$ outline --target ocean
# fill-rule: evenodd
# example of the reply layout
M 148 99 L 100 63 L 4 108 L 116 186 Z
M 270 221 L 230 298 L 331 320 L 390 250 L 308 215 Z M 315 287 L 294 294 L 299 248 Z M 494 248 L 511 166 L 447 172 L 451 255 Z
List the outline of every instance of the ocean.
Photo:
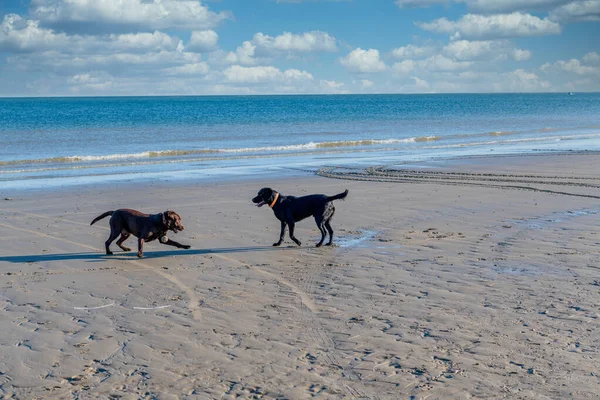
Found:
M 326 166 L 358 166 L 425 162 L 429 160 L 464 156 L 600 149 L 600 93 L 550 94 L 335 95 L 152 97 L 21 98 L 0 98 L 0 190 L 3 194 L 9 190 L 144 180 L 219 179 L 291 173 L 298 170 L 314 170 Z

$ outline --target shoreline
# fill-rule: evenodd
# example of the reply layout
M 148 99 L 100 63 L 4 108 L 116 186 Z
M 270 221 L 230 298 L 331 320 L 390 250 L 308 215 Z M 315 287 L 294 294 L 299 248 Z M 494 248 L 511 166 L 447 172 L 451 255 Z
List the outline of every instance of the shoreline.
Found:
M 83 181 L 79 183 L 73 183 L 66 185 L 54 185 L 42 187 L 22 187 L 6 189 L 0 185 L 0 199 L 18 197 L 56 191 L 65 192 L 96 187 L 111 186 L 125 187 L 149 184 L 163 186 L 186 186 L 192 184 L 209 185 L 220 182 L 239 183 L 249 180 L 253 181 L 270 179 L 279 180 L 302 178 L 318 175 L 318 171 L 331 167 L 323 166 L 311 168 L 307 166 L 301 167 L 285 167 L 281 165 L 270 165 L 257 174 L 258 166 L 248 167 L 254 173 L 236 173 L 216 175 L 210 174 L 203 176 L 201 170 L 189 171 L 182 176 L 171 175 L 167 172 L 164 177 L 146 177 L 141 174 L 136 178 L 131 177 L 120 179 L 118 174 L 97 182 L 86 181 L 94 176 L 61 178 L 67 180 L 71 179 Z M 495 164 L 494 160 L 502 160 L 507 158 L 518 159 L 518 164 L 529 163 L 529 159 L 535 160 L 539 158 L 569 156 L 595 156 L 600 155 L 600 150 L 561 150 L 551 151 L 547 151 L 516 153 L 469 155 L 464 155 L 449 157 L 432 157 L 427 159 L 406 161 L 399 161 L 382 164 L 374 164 L 352 163 L 340 168 L 345 169 L 365 169 L 370 167 L 393 166 L 426 169 L 433 169 L 472 165 L 476 167 L 480 165 Z M 30 179 L 25 182 L 35 183 L 37 179 Z M 241 166 L 236 168 L 245 168 Z
M 0 393 L 19 398 L 50 397 L 147 397 L 220 398 L 227 397 L 302 398 L 317 396 L 327 399 L 357 398 L 594 398 L 597 392 L 600 348 L 600 291 L 598 246 L 600 205 L 600 152 L 448 160 L 423 168 L 387 169 L 335 169 L 344 175 L 378 173 L 377 180 L 331 179 L 313 175 L 264 177 L 231 181 L 141 182 L 23 192 L 0 205 L 0 307 L 5 318 L 0 330 Z M 193 246 L 188 251 L 147 243 L 143 260 L 132 251 L 106 256 L 102 248 L 109 231 L 107 219 L 91 226 L 89 221 L 106 210 L 128 207 L 151 213 L 172 209 L 180 213 L 185 228 L 175 240 Z M 335 194 L 349 188 L 348 199 L 336 203 L 334 248 L 314 248 L 319 233 L 312 217 L 298 223 L 295 231 L 303 246 L 293 245 L 287 236 L 281 248 L 270 246 L 278 238 L 280 226 L 269 208 L 256 208 L 250 200 L 263 185 L 296 196 L 314 193 Z M 556 192 L 598 196 L 589 198 Z M 542 191 L 524 190 L 525 185 Z

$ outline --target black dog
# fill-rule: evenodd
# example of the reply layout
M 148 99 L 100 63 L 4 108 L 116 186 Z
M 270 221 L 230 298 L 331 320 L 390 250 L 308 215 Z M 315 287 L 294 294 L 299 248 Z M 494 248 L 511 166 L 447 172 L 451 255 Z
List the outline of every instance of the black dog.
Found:
M 144 242 L 148 242 L 158 239 L 161 243 L 179 248 L 187 249 L 191 246 L 181 244 L 166 237 L 166 233 L 170 230 L 175 233 L 185 230 L 180 217 L 175 211 L 166 211 L 162 213 L 151 215 L 145 214 L 135 210 L 127 209 L 121 209 L 114 211 L 109 211 L 95 218 L 90 225 L 110 215 L 111 217 L 109 222 L 111 230 L 108 240 L 105 242 L 106 254 L 113 254 L 109 248 L 110 244 L 120 235 L 122 235 L 116 244 L 124 251 L 132 250 L 121 244 L 132 234 L 138 238 L 138 251 L 137 256 L 143 259 L 143 246 Z
M 259 207 L 268 204 L 273 210 L 275 215 L 281 222 L 281 231 L 279 241 L 273 244 L 273 246 L 279 246 L 283 241 L 286 225 L 289 225 L 289 236 L 299 247 L 301 243 L 294 235 L 294 231 L 295 223 L 300 221 L 310 216 L 314 216 L 318 228 L 322 235 L 321 240 L 315 246 L 320 247 L 323 243 L 326 237 L 326 229 L 329 233 L 330 239 L 327 245 L 331 245 L 333 238 L 333 230 L 330 223 L 335 211 L 332 200 L 343 199 L 348 195 L 348 190 L 342 193 L 332 196 L 328 196 L 321 194 L 315 194 L 301 197 L 289 196 L 284 196 L 270 188 L 262 188 L 252 200 Z

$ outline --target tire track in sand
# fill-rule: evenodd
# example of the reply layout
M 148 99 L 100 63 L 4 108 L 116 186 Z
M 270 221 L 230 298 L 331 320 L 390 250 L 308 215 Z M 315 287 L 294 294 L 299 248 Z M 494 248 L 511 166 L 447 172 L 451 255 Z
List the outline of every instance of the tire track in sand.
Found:
M 468 186 L 529 191 L 552 194 L 587 198 L 600 199 L 600 194 L 576 193 L 542 188 L 530 185 L 563 186 L 591 189 L 600 189 L 600 185 L 594 182 L 600 178 L 588 177 L 554 176 L 512 174 L 495 174 L 465 173 L 426 170 L 418 171 L 408 169 L 392 168 L 384 166 L 370 167 L 363 169 L 356 169 L 332 167 L 321 168 L 315 173 L 319 176 L 336 179 L 381 182 L 436 184 L 460 186 Z
M 334 367 L 336 371 L 351 372 L 347 375 L 355 377 L 349 381 L 361 380 L 354 371 L 348 371 L 335 353 L 337 351 L 334 341 L 327 335 L 327 331 L 322 325 L 314 316 L 320 312 L 319 308 L 315 303 L 311 297 L 311 291 L 314 286 L 316 278 L 322 269 L 318 266 L 312 267 L 302 274 L 301 279 L 303 283 L 299 287 L 286 279 L 258 267 L 221 254 L 214 254 L 214 256 L 226 261 L 247 267 L 261 274 L 270 278 L 284 286 L 288 287 L 300 300 L 301 315 L 307 324 L 307 334 L 310 342 L 315 349 L 322 348 L 327 351 L 322 351 L 327 364 Z M 336 383 L 340 384 L 347 396 L 355 398 L 366 398 L 361 392 L 338 379 Z
M 361 381 L 360 377 L 349 364 L 347 368 L 337 354 L 338 350 L 335 342 L 329 334 L 329 332 L 315 316 L 313 312 L 308 313 L 305 306 L 301 308 L 304 319 L 308 322 L 309 326 L 307 330 L 308 335 L 315 347 L 322 349 L 321 353 L 324 357 L 329 365 L 337 369 L 342 371 L 342 376 L 346 375 L 350 381 Z M 309 298 L 314 292 L 315 284 L 323 270 L 321 263 L 315 263 L 314 266 L 310 267 L 303 272 L 302 277 L 302 288 Z M 365 398 L 366 396 L 356 389 L 342 382 L 344 388 L 347 394 L 355 398 Z

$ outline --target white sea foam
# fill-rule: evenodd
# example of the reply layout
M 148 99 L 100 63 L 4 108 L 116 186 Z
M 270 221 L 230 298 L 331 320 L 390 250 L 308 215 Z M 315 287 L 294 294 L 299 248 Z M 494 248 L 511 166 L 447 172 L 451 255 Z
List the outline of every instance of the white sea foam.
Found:
M 600 134 L 591 133 L 587 134 L 555 135 L 546 135 L 539 137 L 510 137 L 517 132 L 488 132 L 475 134 L 459 134 L 444 136 L 427 135 L 405 138 L 371 139 L 340 141 L 311 142 L 300 144 L 239 148 L 193 149 L 150 151 L 135 153 L 122 153 L 103 155 L 78 155 L 48 158 L 19 160 L 0 162 L 0 167 L 15 167 L 29 164 L 50 166 L 67 165 L 84 168 L 88 165 L 104 162 L 109 165 L 124 165 L 140 163 L 158 163 L 188 161 L 192 158 L 196 160 L 210 159 L 248 157 L 261 157 L 277 155 L 284 155 L 305 154 L 319 152 L 333 152 L 337 153 L 347 151 L 370 151 L 403 149 L 402 145 L 407 145 L 406 150 L 421 144 L 423 149 L 435 149 L 483 146 L 490 145 L 507 145 L 518 143 L 551 141 L 582 140 L 600 139 Z M 17 173 L 22 171 L 15 169 L 0 170 L 0 173 Z M 44 166 L 36 168 L 24 168 L 24 171 L 45 170 Z M 486 137 L 495 139 L 493 140 L 473 140 Z M 422 145 L 429 142 L 436 142 L 436 145 Z

